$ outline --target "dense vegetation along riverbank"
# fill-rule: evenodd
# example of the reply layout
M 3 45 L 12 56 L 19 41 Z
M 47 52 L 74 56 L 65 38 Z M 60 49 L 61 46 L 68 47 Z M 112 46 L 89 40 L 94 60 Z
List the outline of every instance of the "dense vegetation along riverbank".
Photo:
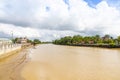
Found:
M 89 36 L 83 36 L 85 37 L 78 35 L 74 35 L 76 36 L 71 37 L 73 36 L 67 36 L 53 41 L 54 44 L 66 45 L 75 46 L 81 46 L 92 47 L 96 47 L 111 48 L 120 48 L 120 36 L 119 36 L 116 38 L 111 37 L 110 35 L 106 35 L 102 37 L 99 36 L 101 35 Z

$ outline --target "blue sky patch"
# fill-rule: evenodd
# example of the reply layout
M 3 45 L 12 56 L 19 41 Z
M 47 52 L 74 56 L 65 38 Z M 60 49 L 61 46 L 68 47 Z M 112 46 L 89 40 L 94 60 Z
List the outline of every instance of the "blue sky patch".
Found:
M 62 0 L 66 3 L 65 4 L 69 5 L 69 0 Z
M 46 11 L 50 11 L 50 7 L 46 6 Z
M 83 1 L 87 2 L 90 7 L 95 8 L 96 5 L 102 1 L 103 0 L 85 0 Z
M 114 6 L 120 9 L 120 0 L 107 0 L 107 2 L 109 5 L 110 6 Z
M 69 0 L 63 0 L 65 4 L 69 5 L 68 6 L 68 11 L 70 8 Z

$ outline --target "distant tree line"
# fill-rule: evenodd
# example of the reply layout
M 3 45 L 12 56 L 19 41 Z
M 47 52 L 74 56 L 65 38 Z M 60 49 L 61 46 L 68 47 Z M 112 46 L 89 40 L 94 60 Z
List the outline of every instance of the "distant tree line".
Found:
M 31 39 L 26 39 L 26 42 L 25 43 L 38 44 L 42 43 L 41 42 L 39 39 L 29 40 Z M 22 41 L 23 40 L 19 38 L 16 38 L 12 39 L 12 42 L 15 43 L 21 43 Z
M 75 35 L 76 36 L 71 37 L 73 36 L 66 36 L 64 37 L 53 41 L 54 44 L 68 45 L 120 45 L 120 36 L 119 36 L 116 38 L 114 38 L 109 35 L 105 35 L 102 37 L 100 37 L 100 35 L 91 36 L 87 36 Z

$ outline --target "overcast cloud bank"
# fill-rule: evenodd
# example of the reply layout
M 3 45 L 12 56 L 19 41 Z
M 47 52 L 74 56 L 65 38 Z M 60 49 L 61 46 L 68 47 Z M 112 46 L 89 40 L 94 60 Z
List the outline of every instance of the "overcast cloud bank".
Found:
M 116 36 L 120 35 L 120 26 L 119 28 L 120 22 L 120 7 L 119 9 L 120 1 L 118 0 L 117 0 L 117 4 L 111 0 L 103 0 L 101 1 L 93 7 L 89 6 L 88 3 L 83 0 L 38 0 L 13 0 L 0 0 L 0 34 L 7 36 L 11 36 L 12 31 L 14 33 L 14 37 L 19 36 L 26 36 L 32 38 L 38 38 L 42 40 L 46 40 L 47 41 L 59 38 L 65 36 L 70 35 L 74 35 L 78 34 L 83 35 L 93 35 L 98 34 L 102 35 L 105 34 L 109 34 L 115 36 Z

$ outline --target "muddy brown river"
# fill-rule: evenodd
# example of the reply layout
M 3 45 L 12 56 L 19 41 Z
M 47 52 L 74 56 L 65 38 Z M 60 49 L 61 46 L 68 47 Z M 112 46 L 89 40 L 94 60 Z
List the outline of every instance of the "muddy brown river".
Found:
M 63 46 L 56 45 L 50 44 L 42 44 L 44 45 L 37 46 L 36 49 L 31 49 L 29 56 L 31 59 L 31 61 L 27 63 L 21 72 L 22 77 L 26 80 L 120 80 L 120 49 L 111 49 L 95 48 L 81 47 Z

